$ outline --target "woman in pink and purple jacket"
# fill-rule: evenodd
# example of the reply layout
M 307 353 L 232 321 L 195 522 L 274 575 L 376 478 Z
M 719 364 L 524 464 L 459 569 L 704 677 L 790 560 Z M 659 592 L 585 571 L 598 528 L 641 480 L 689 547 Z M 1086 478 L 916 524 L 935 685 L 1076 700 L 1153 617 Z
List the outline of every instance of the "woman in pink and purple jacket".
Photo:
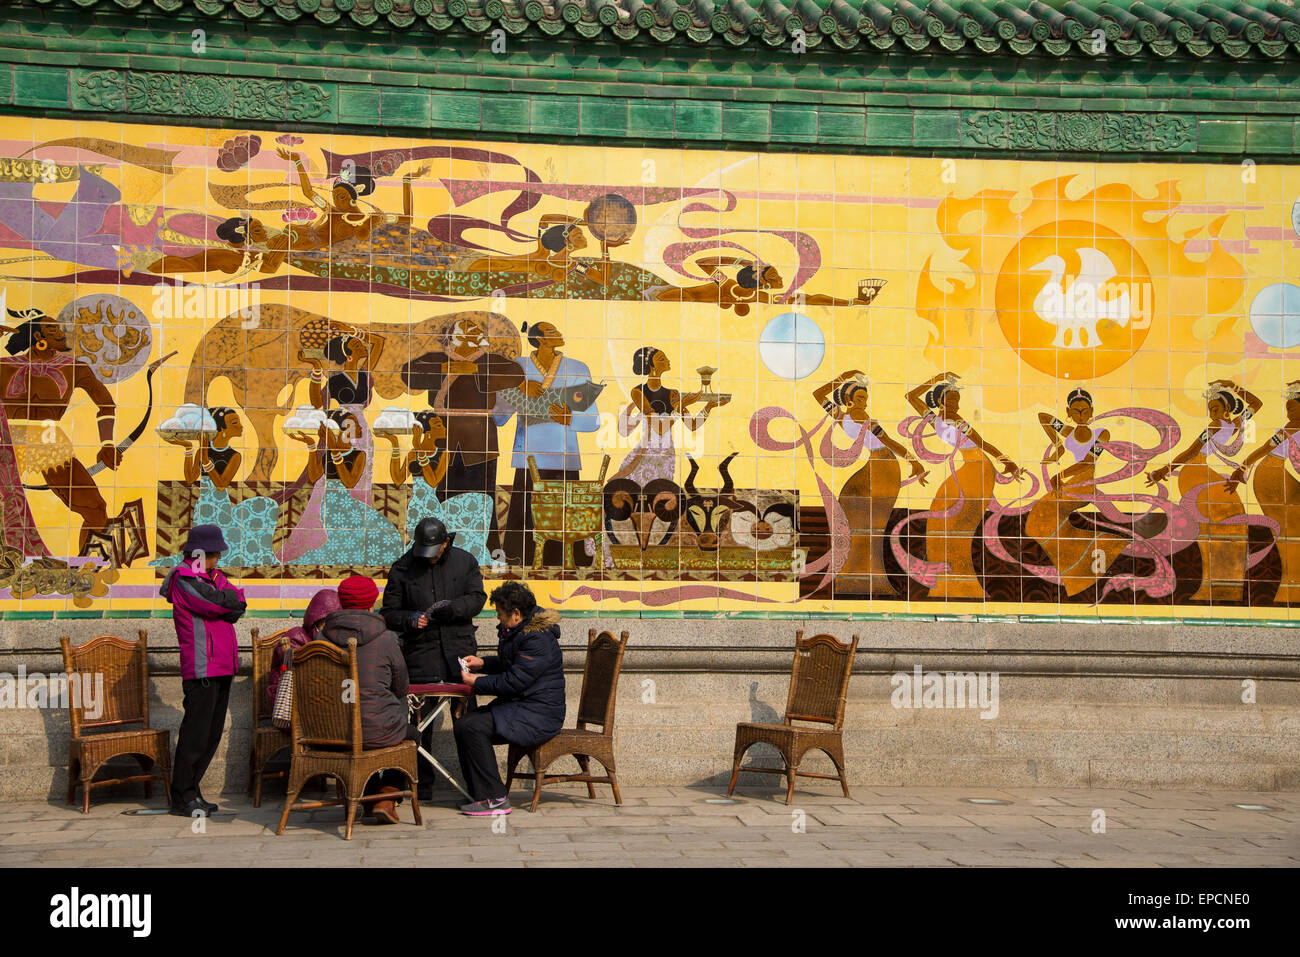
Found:
M 219 526 L 197 525 L 192 528 L 182 550 L 186 559 L 169 573 L 159 592 L 173 607 L 173 618 L 180 650 L 184 712 L 178 736 L 171 783 L 171 813 L 183 816 L 206 815 L 217 811 L 217 805 L 203 799 L 199 786 L 221 740 L 227 713 L 231 684 L 238 665 L 237 639 L 234 625 L 247 609 L 243 590 L 232 586 L 216 565 L 227 546 Z

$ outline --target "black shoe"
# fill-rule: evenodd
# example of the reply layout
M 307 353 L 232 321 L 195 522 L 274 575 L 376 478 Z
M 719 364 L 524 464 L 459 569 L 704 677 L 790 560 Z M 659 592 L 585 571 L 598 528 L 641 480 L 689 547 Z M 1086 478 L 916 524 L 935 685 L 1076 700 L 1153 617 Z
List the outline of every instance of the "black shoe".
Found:
M 209 815 L 208 806 L 204 804 L 197 798 L 183 805 L 178 802 L 173 802 L 171 807 L 169 813 L 176 816 L 193 817 L 197 816 L 206 817 Z
M 420 801 L 427 802 L 433 801 L 434 797 L 434 789 L 432 784 L 419 783 L 417 786 L 417 796 Z
M 197 796 L 197 801 L 205 807 L 208 814 L 213 814 L 219 810 L 219 806 L 216 804 L 206 800 L 200 791 Z

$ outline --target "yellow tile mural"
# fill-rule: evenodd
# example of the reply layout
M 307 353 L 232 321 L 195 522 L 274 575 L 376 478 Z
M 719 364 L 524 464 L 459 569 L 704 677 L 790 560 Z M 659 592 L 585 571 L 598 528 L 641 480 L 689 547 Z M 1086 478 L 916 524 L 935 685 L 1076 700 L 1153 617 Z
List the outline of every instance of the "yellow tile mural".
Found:
M 727 153 L 437 141 L 21 120 L 0 144 L 0 289 L 5 309 L 0 370 L 0 493 L 4 494 L 0 610 L 147 610 L 191 523 L 219 523 L 232 547 L 221 563 L 260 609 L 286 606 L 355 570 L 382 576 L 422 517 L 441 516 L 492 579 L 521 576 L 563 609 L 1288 618 L 1300 599 L 1300 404 L 1299 169 Z

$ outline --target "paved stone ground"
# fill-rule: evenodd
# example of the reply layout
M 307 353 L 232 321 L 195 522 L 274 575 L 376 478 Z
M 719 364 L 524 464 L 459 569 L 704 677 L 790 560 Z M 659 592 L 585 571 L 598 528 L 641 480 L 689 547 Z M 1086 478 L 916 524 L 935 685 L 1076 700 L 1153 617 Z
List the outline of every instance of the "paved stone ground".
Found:
M 339 865 L 526 866 L 1023 866 L 1100 867 L 1127 866 L 1300 866 L 1300 793 L 1189 792 L 1071 789 L 856 788 L 851 800 L 824 791 L 796 791 L 794 805 L 786 807 L 783 792 L 748 789 L 735 804 L 707 803 L 724 796 L 720 789 L 696 787 L 626 788 L 623 807 L 615 807 L 606 788 L 590 801 L 579 784 L 548 788 L 535 815 L 519 807 L 494 832 L 492 819 L 461 817 L 446 789 L 424 811 L 424 828 L 415 828 L 405 805 L 398 826 L 377 826 L 359 820 L 350 844 L 342 839 L 342 808 L 294 813 L 283 837 L 274 835 L 284 797 L 274 789 L 258 810 L 242 796 L 223 795 L 221 812 L 206 822 L 206 833 L 192 833 L 191 822 L 170 816 L 125 816 L 128 809 L 161 805 L 135 797 L 96 796 L 89 815 L 54 803 L 0 804 L 0 866 L 322 866 Z M 977 806 L 963 800 L 970 797 L 998 797 L 1010 804 Z M 1280 810 L 1268 812 L 1239 810 L 1234 804 L 1265 804 Z M 1105 833 L 1092 831 L 1097 809 L 1105 812 Z

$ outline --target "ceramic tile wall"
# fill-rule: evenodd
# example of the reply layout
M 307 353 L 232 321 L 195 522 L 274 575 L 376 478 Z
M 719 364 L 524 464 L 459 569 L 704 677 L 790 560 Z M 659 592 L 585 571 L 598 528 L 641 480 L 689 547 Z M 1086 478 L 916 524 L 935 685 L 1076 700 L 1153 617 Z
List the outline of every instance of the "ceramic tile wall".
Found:
M 1300 572 L 1300 399 L 1291 396 L 1300 339 L 1295 168 L 1027 162 L 574 147 L 223 131 L 13 118 L 0 146 L 0 286 L 8 312 L 0 452 L 5 546 L 0 611 L 149 610 L 192 522 L 220 523 L 231 546 L 222 565 L 248 588 L 254 608 L 299 607 L 314 590 L 355 570 L 382 576 L 421 517 L 440 515 L 493 581 L 512 575 L 534 583 L 544 600 L 573 610 L 1287 619 Z M 528 456 L 540 470 L 530 497 Z

